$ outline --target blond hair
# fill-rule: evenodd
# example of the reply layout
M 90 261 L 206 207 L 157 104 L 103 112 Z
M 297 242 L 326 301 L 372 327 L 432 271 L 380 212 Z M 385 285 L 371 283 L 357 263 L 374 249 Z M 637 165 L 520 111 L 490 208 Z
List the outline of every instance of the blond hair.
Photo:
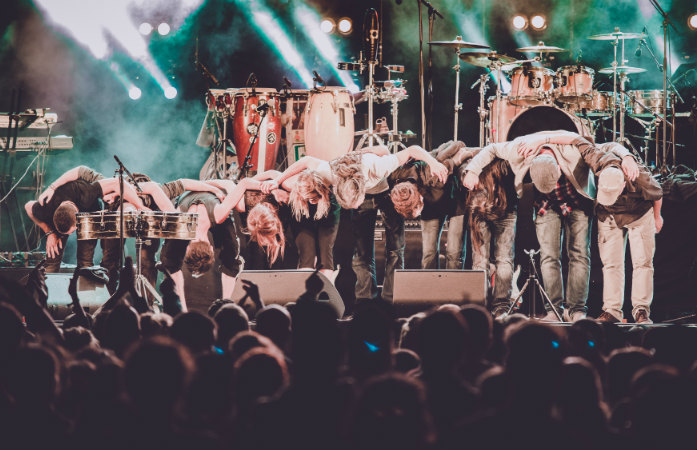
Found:
M 277 259 L 280 254 L 282 259 L 284 255 L 285 237 L 282 224 L 279 218 L 275 207 L 269 203 L 265 202 L 261 202 L 255 206 L 249 211 L 247 219 L 247 227 L 252 240 L 256 241 L 266 252 L 270 263 L 273 264 Z
M 365 178 L 362 171 L 362 153 L 349 153 L 330 162 L 330 166 L 333 173 L 337 180 L 334 186 L 334 193 L 340 206 L 346 209 L 350 209 L 357 203 L 362 203 L 365 198 Z
M 303 218 L 309 218 L 310 214 L 309 209 L 309 198 L 315 196 L 319 198 L 314 219 L 319 220 L 327 216 L 331 206 L 330 190 L 320 175 L 315 171 L 308 169 L 300 173 L 295 184 L 290 193 L 289 202 L 294 218 L 299 221 Z

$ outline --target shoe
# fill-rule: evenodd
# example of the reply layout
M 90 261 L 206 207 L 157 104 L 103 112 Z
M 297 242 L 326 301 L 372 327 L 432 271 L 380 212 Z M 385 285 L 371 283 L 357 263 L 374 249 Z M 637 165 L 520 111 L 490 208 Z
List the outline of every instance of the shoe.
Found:
M 575 311 L 570 313 L 566 309 L 563 314 L 563 318 L 565 322 L 576 322 L 580 320 L 584 319 L 588 316 L 585 312 L 581 311 Z
M 553 311 L 548 311 L 546 315 L 540 319 L 541 321 L 550 322 L 560 322 L 559 318 L 556 315 Z M 564 314 L 562 314 L 562 322 L 563 320 Z
M 639 309 L 636 314 L 635 317 L 635 323 L 638 324 L 653 324 L 653 321 L 650 319 L 648 311 L 645 309 Z
M 610 313 L 604 311 L 595 319 L 599 322 L 612 323 L 617 323 L 621 321 L 616 317 Z
M 505 315 L 506 315 L 507 312 L 509 308 L 510 307 L 503 305 L 495 307 L 492 311 L 491 314 L 494 319 L 497 319 Z

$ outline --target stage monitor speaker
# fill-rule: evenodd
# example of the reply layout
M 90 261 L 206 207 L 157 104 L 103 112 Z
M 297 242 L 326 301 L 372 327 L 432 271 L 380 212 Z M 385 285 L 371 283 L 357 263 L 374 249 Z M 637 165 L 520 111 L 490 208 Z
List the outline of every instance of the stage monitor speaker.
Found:
M 48 310 L 54 320 L 64 320 L 72 311 L 71 305 L 72 301 L 68 292 L 69 283 L 73 275 L 72 273 L 48 273 L 46 281 L 49 296 L 47 303 Z M 77 289 L 81 305 L 88 314 L 92 314 L 108 300 L 110 296 L 105 283 L 97 280 L 91 277 L 84 276 L 80 276 L 78 280 Z
M 243 271 L 240 275 L 234 289 L 232 298 L 236 303 L 245 295 L 242 280 L 247 280 L 256 284 L 259 288 L 260 295 L 265 304 L 277 304 L 284 305 L 290 302 L 294 302 L 306 291 L 305 282 L 313 272 L 305 270 L 265 270 L 263 271 Z M 319 301 L 326 302 L 336 311 L 338 319 L 343 316 L 345 308 L 343 300 L 334 286 L 321 272 L 319 275 L 324 285 L 321 292 Z
M 401 308 L 408 307 L 409 310 L 424 310 L 434 306 L 448 303 L 461 304 L 474 302 L 475 303 L 486 304 L 486 275 L 484 270 L 403 270 L 399 269 L 395 271 L 393 299 L 395 306 Z

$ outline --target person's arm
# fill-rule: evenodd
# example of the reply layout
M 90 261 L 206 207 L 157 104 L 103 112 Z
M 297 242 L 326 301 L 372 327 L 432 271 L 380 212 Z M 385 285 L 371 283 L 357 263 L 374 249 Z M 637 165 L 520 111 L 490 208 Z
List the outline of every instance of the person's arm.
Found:
M 34 216 L 32 210 L 37 201 L 30 201 L 25 204 L 25 210 L 30 219 L 46 233 L 46 250 L 48 258 L 53 258 L 58 256 L 59 252 L 62 247 L 63 243 L 57 232 L 47 224 L 40 220 Z
M 93 170 L 86 166 L 78 166 L 67 171 L 47 187 L 38 199 L 39 203 L 43 205 L 51 199 L 57 188 L 69 182 L 79 180 L 77 179 L 82 179 L 90 183 L 105 178 L 101 174 Z
M 257 174 L 252 177 L 252 179 L 260 181 L 272 180 L 276 180 L 281 174 L 282 173 L 276 170 L 267 170 L 265 171 Z
M 432 175 L 445 184 L 448 175 L 448 171 L 447 167 L 438 161 L 429 153 L 419 146 L 415 145 L 407 148 L 396 153 L 397 158 L 400 166 L 405 164 L 410 159 L 420 160 L 426 162 L 430 169 Z
M 149 210 L 143 204 L 136 191 L 128 182 L 124 182 L 123 187 L 124 191 L 123 193 L 125 201 L 133 205 L 140 210 Z M 120 193 L 119 178 L 107 178 L 96 181 L 100 184 L 102 191 L 102 195 L 104 196 L 113 192 Z
M 571 145 L 578 139 L 582 137 L 576 133 L 564 130 L 553 130 L 551 131 L 543 131 L 520 137 L 515 140 L 518 145 L 518 153 L 525 157 L 529 156 L 538 151 L 540 147 L 546 144 L 567 145 Z
M 390 154 L 390 153 L 387 147 L 378 145 L 379 146 L 370 146 L 363 149 L 361 151 L 365 153 L 372 153 L 379 156 L 385 156 Z
M 605 151 L 614 155 L 621 160 L 621 167 L 627 177 L 630 181 L 635 181 L 639 175 L 640 169 L 635 156 L 627 149 L 622 145 L 618 143 L 609 143 L 611 144 L 606 144 Z M 582 143 L 579 149 L 584 145 Z
M 490 144 L 482 149 L 477 155 L 472 158 L 465 168 L 465 175 L 463 179 L 463 184 L 467 189 L 472 190 L 478 185 L 479 176 L 483 169 L 489 165 L 496 158 L 506 159 L 502 153 L 502 145 L 498 144 Z
M 323 161 L 319 159 L 311 156 L 304 156 L 304 157 L 290 165 L 277 179 L 265 181 L 261 186 L 262 193 L 270 193 L 272 190 L 277 189 L 282 186 L 284 181 L 293 176 L 298 174 L 307 169 L 315 169 Z
M 662 198 L 653 202 L 653 209 L 655 224 L 656 232 L 658 235 L 662 229 L 664 221 L 661 214 L 662 202 Z
M 255 186 L 259 188 L 260 184 L 257 180 L 253 180 L 249 178 L 244 178 L 236 184 L 230 180 L 208 180 L 208 182 L 225 190 L 227 193 L 223 201 L 215 207 L 214 212 L 216 223 L 220 224 L 225 221 L 231 211 L 239 202 L 243 200 L 245 191 L 251 186 Z
M 179 179 L 182 184 L 184 190 L 194 192 L 210 192 L 217 196 L 221 201 L 224 199 L 225 195 L 220 189 L 216 187 L 205 181 L 190 179 Z
M 151 182 L 143 182 L 139 183 L 143 193 L 151 195 L 155 203 L 161 211 L 166 212 L 175 212 L 176 210 L 175 206 L 166 194 L 158 183 L 150 181 Z

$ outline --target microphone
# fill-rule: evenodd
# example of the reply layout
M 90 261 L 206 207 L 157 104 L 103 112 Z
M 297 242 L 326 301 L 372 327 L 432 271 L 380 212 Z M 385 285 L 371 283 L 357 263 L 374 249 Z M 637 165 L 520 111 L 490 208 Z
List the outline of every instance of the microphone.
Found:
M 313 76 L 313 81 L 314 81 L 319 84 L 325 85 L 326 87 L 326 84 L 322 77 L 318 74 L 316 70 L 314 70 L 312 71 L 314 78 Z
M 260 105 L 257 105 L 256 110 L 257 113 L 264 113 L 268 110 L 270 106 L 269 102 L 267 102 Z
M 283 78 L 284 86 L 285 89 L 289 89 L 292 87 L 292 83 L 291 82 L 288 78 L 284 76 Z
M 370 8 L 365 12 L 363 29 L 364 35 L 364 52 L 366 55 L 368 61 L 373 63 L 377 62 L 378 56 L 378 48 L 380 32 L 380 29 L 377 11 L 373 8 Z

